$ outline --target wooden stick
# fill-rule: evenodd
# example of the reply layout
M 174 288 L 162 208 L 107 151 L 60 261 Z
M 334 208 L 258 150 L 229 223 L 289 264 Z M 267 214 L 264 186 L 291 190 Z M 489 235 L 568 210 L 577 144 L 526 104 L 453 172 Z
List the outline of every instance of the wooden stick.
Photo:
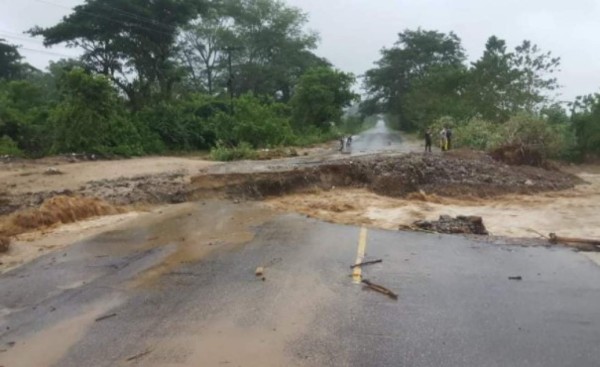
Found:
M 117 316 L 116 312 L 111 314 L 99 317 L 95 319 L 95 322 L 103 321 L 104 320 Z
M 353 265 L 350 266 L 351 269 L 358 268 L 356 267 L 361 267 L 366 265 L 370 265 L 380 263 L 382 263 L 383 260 L 381 259 L 377 259 L 379 260 L 368 261 Z
M 152 352 L 152 350 L 147 350 L 143 352 L 133 356 L 126 359 L 127 362 L 132 361 L 140 358 Z
M 600 246 L 600 240 L 588 239 L 577 238 L 567 237 L 562 237 L 558 236 L 554 233 L 549 234 L 549 241 L 552 243 L 576 243 L 587 244 L 596 246 Z
M 390 290 L 382 286 L 373 283 L 368 280 L 365 279 L 361 281 L 364 284 L 369 288 L 385 295 L 395 300 L 397 300 L 399 296 Z

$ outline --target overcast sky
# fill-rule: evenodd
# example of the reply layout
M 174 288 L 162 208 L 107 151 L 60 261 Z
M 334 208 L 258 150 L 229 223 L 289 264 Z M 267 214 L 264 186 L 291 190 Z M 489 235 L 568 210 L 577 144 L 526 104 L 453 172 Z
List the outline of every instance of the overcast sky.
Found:
M 397 38 L 397 33 L 407 28 L 414 29 L 418 27 L 446 32 L 453 31 L 460 37 L 470 59 L 474 60 L 481 56 L 485 42 L 490 35 L 495 35 L 506 40 L 511 48 L 527 38 L 562 59 L 562 70 L 558 76 L 560 82 L 563 86 L 561 99 L 569 100 L 578 95 L 600 91 L 600 0 L 368 0 L 287 0 L 288 4 L 299 7 L 310 14 L 309 28 L 320 32 L 321 40 L 317 53 L 329 59 L 338 68 L 360 75 L 378 59 L 380 48 L 391 46 Z M 8 39 L 14 43 L 23 45 L 22 53 L 30 63 L 39 68 L 44 68 L 49 61 L 78 53 L 58 46 L 45 50 L 40 42 L 28 39 L 22 32 L 35 25 L 46 26 L 53 25 L 69 12 L 69 8 L 84 1 L 78 0 L 0 0 L 0 38 Z

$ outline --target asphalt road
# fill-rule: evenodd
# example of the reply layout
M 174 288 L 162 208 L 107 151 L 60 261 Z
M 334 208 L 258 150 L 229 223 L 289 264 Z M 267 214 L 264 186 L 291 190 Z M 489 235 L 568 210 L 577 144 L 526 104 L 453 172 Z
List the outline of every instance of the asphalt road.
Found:
M 352 154 L 371 153 L 398 152 L 411 151 L 414 147 L 408 144 L 399 132 L 389 129 L 385 124 L 383 120 L 380 120 L 375 127 L 365 131 L 358 135 L 353 137 L 352 148 Z
M 586 255 L 562 248 L 508 246 L 454 236 L 375 230 L 329 224 L 294 215 L 268 214 L 256 204 L 214 202 L 181 205 L 73 245 L 66 252 L 50 254 L 0 277 L 0 366 L 253 366 L 561 366 L 599 366 L 600 357 L 600 267 Z M 364 250 L 366 259 L 383 259 L 383 263 L 366 267 L 360 275 L 399 294 L 397 301 L 355 283 L 350 267 Z M 265 266 L 265 281 L 254 274 L 257 266 Z M 508 280 L 510 276 L 522 276 L 522 281 Z M 250 230 L 254 236 L 244 237 L 239 234 Z

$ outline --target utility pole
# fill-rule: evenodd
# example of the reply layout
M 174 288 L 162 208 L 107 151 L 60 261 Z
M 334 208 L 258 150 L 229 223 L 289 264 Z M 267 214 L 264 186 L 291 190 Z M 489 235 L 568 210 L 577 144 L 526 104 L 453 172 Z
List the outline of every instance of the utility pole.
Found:
M 233 115 L 234 113 L 234 90 L 233 86 L 234 84 L 234 80 L 232 66 L 232 52 L 240 48 L 232 47 L 227 47 L 224 49 L 228 54 L 228 70 L 229 76 L 227 84 L 228 86 L 230 97 L 230 114 Z

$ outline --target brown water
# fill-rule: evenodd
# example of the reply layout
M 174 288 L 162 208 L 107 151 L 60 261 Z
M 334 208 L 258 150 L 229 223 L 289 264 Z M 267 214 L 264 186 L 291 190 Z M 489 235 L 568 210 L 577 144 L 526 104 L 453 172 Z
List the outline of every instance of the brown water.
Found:
M 551 192 L 534 195 L 509 195 L 492 199 L 464 198 L 459 199 L 438 197 L 424 193 L 412 196 L 407 199 L 396 199 L 377 195 L 362 189 L 339 190 L 286 196 L 272 199 L 268 203 L 279 210 L 304 213 L 312 217 L 343 224 L 363 224 L 385 229 L 397 229 L 401 226 L 411 226 L 415 221 L 436 219 L 441 215 L 475 215 L 483 217 L 485 224 L 490 232 L 495 235 L 515 237 L 539 237 L 539 233 L 546 235 L 553 232 L 563 236 L 600 238 L 600 173 L 596 170 L 576 173 L 589 184 L 580 185 L 572 189 L 558 192 Z

